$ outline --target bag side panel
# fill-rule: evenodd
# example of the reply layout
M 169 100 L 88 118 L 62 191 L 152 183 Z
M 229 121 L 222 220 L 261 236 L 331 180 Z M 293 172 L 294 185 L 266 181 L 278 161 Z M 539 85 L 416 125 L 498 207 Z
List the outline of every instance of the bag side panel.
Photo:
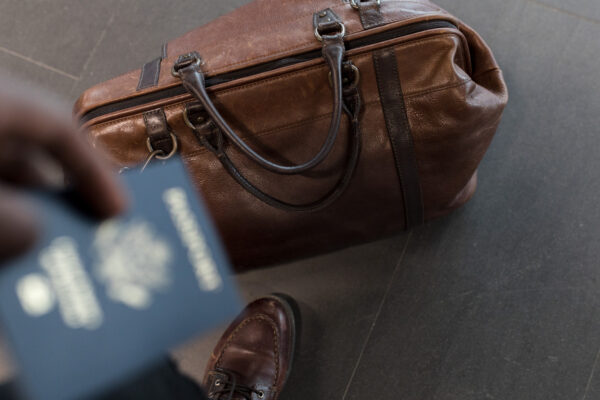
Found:
M 491 142 L 499 124 L 502 113 L 508 100 L 507 89 L 500 69 L 491 51 L 480 36 L 467 26 L 462 23 L 459 28 L 467 40 L 471 72 L 463 83 L 448 87 L 443 90 L 431 90 L 407 96 L 406 101 L 410 124 L 413 133 L 427 220 L 446 214 L 470 200 L 476 186 L 476 170 Z M 440 73 L 441 68 L 454 68 L 457 74 L 467 74 L 461 70 L 461 63 L 456 61 L 434 65 L 428 64 L 423 67 L 435 68 L 435 73 Z
M 346 193 L 331 208 L 315 213 L 292 213 L 280 211 L 262 203 L 244 190 L 227 174 L 213 155 L 201 148 L 182 118 L 183 103 L 165 107 L 168 122 L 180 140 L 182 154 L 193 179 L 206 200 L 234 262 L 239 267 L 252 267 L 305 256 L 371 240 L 397 232 L 404 228 L 403 200 L 381 107 L 371 51 L 367 51 L 350 57 L 361 71 L 361 92 L 364 104 L 361 120 L 363 147 L 358 169 Z M 320 64 L 215 93 L 215 102 L 227 120 L 245 139 L 265 155 L 283 162 L 300 162 L 312 156 L 320 147 L 328 127 L 331 111 L 331 93 L 326 66 Z M 413 102 L 438 91 L 448 100 L 448 88 L 465 86 L 472 80 L 466 72 L 468 61 L 463 51 L 463 37 L 456 31 L 441 30 L 433 33 L 420 34 L 408 39 L 381 44 L 394 47 L 398 58 L 400 79 L 413 120 L 420 110 Z M 342 170 L 348 149 L 346 118 L 330 157 L 318 168 L 305 175 L 287 177 L 267 172 L 230 148 L 228 152 L 243 172 L 262 189 L 286 200 L 298 203 L 313 200 L 331 188 Z M 147 156 L 146 135 L 141 113 L 90 127 L 90 134 L 95 145 L 108 149 L 115 162 L 121 165 L 139 163 Z M 432 134 L 427 130 L 417 130 L 415 137 L 427 146 L 428 135 L 443 135 L 450 142 L 457 140 L 452 133 L 459 129 L 452 125 Z M 455 166 L 445 167 L 446 178 L 462 180 L 463 171 L 457 171 Z M 424 191 L 428 196 L 449 197 L 455 196 L 462 188 L 451 188 L 448 196 Z M 424 176 L 427 188 L 434 188 L 427 180 L 432 173 L 419 164 L 420 171 Z M 424 72 L 422 65 L 436 66 Z

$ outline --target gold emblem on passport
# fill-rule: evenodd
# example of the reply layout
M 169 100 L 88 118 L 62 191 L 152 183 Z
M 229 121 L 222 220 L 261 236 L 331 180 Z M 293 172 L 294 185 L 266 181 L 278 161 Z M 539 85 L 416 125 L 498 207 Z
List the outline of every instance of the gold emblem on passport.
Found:
M 152 303 L 153 294 L 167 289 L 171 283 L 171 267 L 172 256 L 169 244 L 155 229 L 152 224 L 146 221 L 136 219 L 126 222 L 114 220 L 103 223 L 97 231 L 94 243 L 97 260 L 94 269 L 95 274 L 99 281 L 105 285 L 107 296 L 114 301 L 119 302 L 133 309 L 147 309 Z

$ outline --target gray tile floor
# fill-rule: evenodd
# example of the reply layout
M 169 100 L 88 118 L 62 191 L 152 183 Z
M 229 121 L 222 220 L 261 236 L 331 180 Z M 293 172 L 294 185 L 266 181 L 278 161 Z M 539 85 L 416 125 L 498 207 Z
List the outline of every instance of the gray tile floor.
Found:
M 320 257 L 239 275 L 239 282 L 248 299 L 272 291 L 288 292 L 300 301 L 304 315 L 302 346 L 284 399 L 515 400 L 591 400 L 600 398 L 600 57 L 600 3 L 596 0 L 437 0 L 440 4 L 476 28 L 493 48 L 507 79 L 511 98 L 498 134 L 481 166 L 479 192 L 468 205 L 451 216 L 396 237 Z M 156 56 L 163 41 L 172 38 L 242 4 L 244 0 L 182 0 L 166 4 L 157 0 L 3 0 L 0 4 L 0 66 L 7 74 L 38 84 L 72 102 L 88 86 L 127 71 Z M 185 371 L 200 378 L 206 358 L 220 333 L 216 332 L 174 351 Z

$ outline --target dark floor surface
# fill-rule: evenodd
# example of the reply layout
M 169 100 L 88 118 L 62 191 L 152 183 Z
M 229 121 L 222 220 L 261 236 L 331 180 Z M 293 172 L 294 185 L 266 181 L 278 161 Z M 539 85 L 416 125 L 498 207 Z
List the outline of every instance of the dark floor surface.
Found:
M 291 381 L 282 399 L 507 400 L 600 400 L 600 79 L 600 1 L 592 0 L 440 0 L 437 2 L 477 29 L 492 47 L 505 74 L 511 98 L 499 131 L 480 168 L 480 188 L 471 203 L 452 215 L 396 237 L 320 257 L 239 275 L 241 287 L 248 298 L 273 291 L 288 292 L 301 302 L 305 321 L 302 345 Z M 184 0 L 165 3 L 158 0 L 3 0 L 0 4 L 0 66 L 10 74 L 42 86 L 71 101 L 91 85 L 132 69 L 157 56 L 161 44 L 242 4 L 244 0 Z M 176 353 L 188 373 L 199 377 L 218 332 L 179 349 Z

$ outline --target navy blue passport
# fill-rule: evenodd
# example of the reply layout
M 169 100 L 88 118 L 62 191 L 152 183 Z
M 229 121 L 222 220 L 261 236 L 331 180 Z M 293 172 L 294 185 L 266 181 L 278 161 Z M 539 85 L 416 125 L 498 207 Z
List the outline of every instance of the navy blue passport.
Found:
M 132 171 L 124 176 L 132 199 L 130 211 L 124 216 L 100 223 L 75 212 L 67 203 L 51 196 L 34 197 L 44 231 L 36 249 L 0 269 L 0 320 L 19 367 L 19 379 L 26 395 L 33 400 L 65 400 L 85 398 L 102 392 L 143 370 L 164 356 L 169 349 L 207 330 L 231 320 L 241 309 L 237 291 L 232 282 L 228 262 L 208 215 L 192 187 L 181 161 L 177 159 L 160 166 L 150 167 L 142 174 Z

